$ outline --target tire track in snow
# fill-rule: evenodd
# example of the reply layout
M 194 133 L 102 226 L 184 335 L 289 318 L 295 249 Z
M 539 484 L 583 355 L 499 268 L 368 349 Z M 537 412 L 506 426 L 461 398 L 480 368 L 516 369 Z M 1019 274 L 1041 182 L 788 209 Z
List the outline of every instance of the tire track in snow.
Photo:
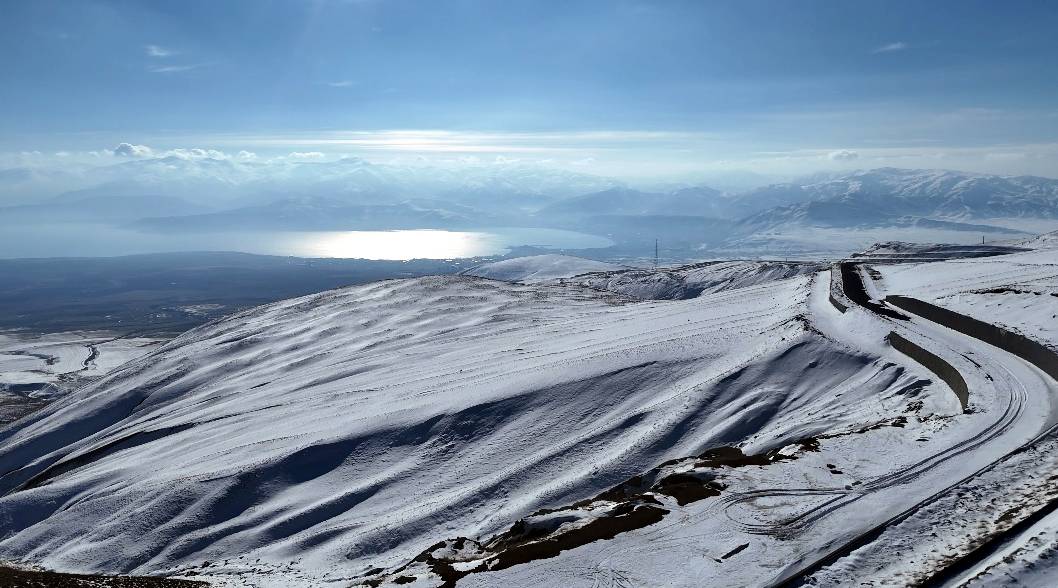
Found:
M 900 470 L 876 478 L 866 484 L 863 490 L 852 493 L 831 489 L 786 489 L 762 490 L 723 499 L 725 512 L 737 505 L 744 504 L 768 496 L 810 496 L 834 493 L 839 495 L 799 515 L 770 525 L 746 525 L 729 516 L 732 521 L 749 533 L 781 536 L 786 533 L 799 532 L 838 510 L 850 505 L 869 493 L 908 483 L 939 464 L 979 448 L 1010 430 L 1023 413 L 1028 393 L 1024 384 L 1006 366 L 986 359 L 990 367 L 1001 370 L 998 376 L 975 361 L 971 361 L 1000 389 L 1008 392 L 1008 401 L 1001 415 L 987 427 L 972 437 L 945 450 Z M 1058 424 L 1054 424 L 1007 454 L 942 489 L 796 571 L 784 573 L 769 585 L 783 588 L 804 585 L 809 576 L 879 538 L 886 529 L 903 521 L 925 506 L 970 480 L 995 467 L 1011 456 L 1022 451 L 1058 429 Z M 842 271 L 843 285 L 846 277 L 862 278 L 857 271 Z M 877 313 L 872 305 L 865 307 L 879 315 L 881 320 L 890 320 L 888 313 Z M 908 328 L 914 332 L 936 342 L 917 328 Z M 850 295 L 846 290 L 846 296 L 854 301 L 863 296 Z

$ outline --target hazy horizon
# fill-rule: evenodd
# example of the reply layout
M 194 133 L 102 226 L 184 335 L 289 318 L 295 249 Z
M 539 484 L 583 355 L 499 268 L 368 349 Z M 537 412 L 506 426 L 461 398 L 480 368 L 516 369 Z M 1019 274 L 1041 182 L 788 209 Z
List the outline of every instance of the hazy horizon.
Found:
M 70 4 L 5 2 L 0 39 L 6 57 L 0 93 L 0 178 L 7 184 L 21 179 L 19 170 L 51 170 L 170 154 L 240 161 L 333 160 L 352 155 L 376 163 L 467 165 L 521 162 L 634 181 L 698 181 L 731 170 L 785 178 L 817 172 L 883 167 L 938 168 L 1000 174 L 1058 176 L 1058 90 L 1054 87 L 1057 12 L 1041 2 L 962 2 L 958 8 L 908 1 L 848 5 L 814 1 L 795 3 L 588 1 L 570 3 L 562 11 L 530 2 L 493 3 L 467 0 L 442 4 L 372 0 L 140 4 L 119 0 L 91 0 Z
M 533 2 L 336 0 L 143 3 L 126 0 L 90 0 L 74 3 L 4 2 L 0 30 L 5 65 L 0 78 L 0 222 L 9 232 L 1 256 L 220 247 L 250 252 L 275 252 L 277 243 L 303 242 L 297 233 L 445 230 L 450 242 L 466 242 L 474 232 L 487 242 L 564 249 L 563 243 L 611 242 L 609 256 L 635 256 L 662 235 L 683 259 L 723 253 L 793 255 L 855 251 L 867 245 L 856 233 L 891 239 L 968 241 L 979 237 L 1014 238 L 1058 226 L 1058 89 L 1055 85 L 1058 13 L 1037 2 L 961 2 L 958 9 L 916 2 L 834 3 L 579 1 L 556 7 Z M 393 256 L 374 245 L 345 253 L 365 257 Z M 403 256 L 452 250 L 425 246 Z M 960 173 L 910 173 L 892 170 L 952 170 Z M 296 256 L 307 250 L 300 245 L 279 250 Z M 772 186 L 796 180 L 811 187 Z

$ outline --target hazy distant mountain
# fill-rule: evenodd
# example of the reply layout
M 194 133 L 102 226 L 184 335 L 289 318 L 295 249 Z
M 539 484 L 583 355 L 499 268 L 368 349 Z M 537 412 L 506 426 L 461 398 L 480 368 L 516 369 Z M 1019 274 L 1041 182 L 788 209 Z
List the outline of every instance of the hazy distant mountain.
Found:
M 539 209 L 558 199 L 609 188 L 619 185 L 615 180 L 584 174 L 535 166 L 514 164 L 473 165 L 458 167 L 438 167 L 418 165 L 376 164 L 354 158 L 345 158 L 337 161 L 290 163 L 285 171 L 240 186 L 241 195 L 236 201 L 242 206 L 255 206 L 267 202 L 296 197 L 319 197 L 343 202 L 348 205 L 378 205 L 401 206 L 406 202 L 428 200 L 437 203 L 444 202 L 443 208 L 454 210 L 476 210 L 481 222 L 491 222 L 491 216 L 508 216 L 520 217 Z
M 392 204 L 416 198 L 441 199 L 487 209 L 499 202 L 535 210 L 554 200 L 622 186 L 618 180 L 585 173 L 517 162 L 463 162 L 444 165 L 430 165 L 420 162 L 375 163 L 353 157 L 331 160 L 286 158 L 260 159 L 198 154 L 135 158 L 102 165 L 61 170 L 48 170 L 24 167 L 0 169 L 0 203 L 41 204 L 48 197 L 63 193 L 100 196 L 150 194 L 176 197 L 218 208 L 231 208 L 260 205 L 280 199 L 301 196 L 316 196 L 346 200 L 358 204 Z
M 149 215 L 179 216 L 207 212 L 209 209 L 172 196 L 147 195 L 99 195 L 71 193 L 37 204 L 4 207 L 0 207 L 0 222 L 41 223 L 78 221 L 83 222 L 122 222 L 136 219 Z
M 723 193 L 708 187 L 698 187 L 682 189 L 667 193 L 652 193 L 624 188 L 615 188 L 561 200 L 541 210 L 541 215 L 657 215 L 680 216 L 715 216 L 719 200 L 723 200 Z
M 707 186 L 681 189 L 665 193 L 653 193 L 624 188 L 616 188 L 561 200 L 544 208 L 534 217 L 537 224 L 552 226 L 606 236 L 626 246 L 653 249 L 655 238 L 664 241 L 666 248 L 695 249 L 704 243 L 721 239 L 730 233 L 731 221 L 714 218 L 725 213 L 728 199 L 720 192 Z
M 413 200 L 392 204 L 351 204 L 343 200 L 312 196 L 282 199 L 265 205 L 244 207 L 208 214 L 143 218 L 134 224 L 141 228 L 166 231 L 187 231 L 243 229 L 250 230 L 376 230 L 426 228 L 461 228 L 489 221 L 488 217 L 471 208 L 447 202 L 422 200 Z
M 1058 180 L 1029 176 L 1005 177 L 936 170 L 910 170 L 883 168 L 858 172 L 808 185 L 783 184 L 755 190 L 738 198 L 774 202 L 777 206 L 749 216 L 741 224 L 755 229 L 770 228 L 787 224 L 832 227 L 927 225 L 940 222 L 948 229 L 981 231 L 991 228 L 987 223 L 972 222 L 995 218 L 1058 218 Z
M 765 186 L 731 196 L 724 202 L 721 216 L 725 218 L 739 219 L 774 208 L 807 202 L 820 196 L 804 186 L 796 184 L 785 183 Z

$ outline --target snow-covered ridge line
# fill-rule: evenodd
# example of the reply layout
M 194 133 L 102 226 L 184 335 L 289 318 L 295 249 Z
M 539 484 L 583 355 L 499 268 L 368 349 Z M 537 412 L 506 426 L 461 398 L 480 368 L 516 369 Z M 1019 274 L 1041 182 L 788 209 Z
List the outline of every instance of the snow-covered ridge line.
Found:
M 511 282 L 531 283 L 570 277 L 591 272 L 624 270 L 623 266 L 573 256 L 554 254 L 532 256 L 520 257 L 491 262 L 464 270 L 459 274 Z
M 76 558 L 38 534 L 64 528 L 65 541 L 92 540 L 98 532 L 134 551 L 117 569 L 93 563 L 98 571 L 160 572 L 237 551 L 279 560 L 286 541 L 307 541 L 369 515 L 379 528 L 341 534 L 341 542 L 307 550 L 319 562 L 340 561 L 347 574 L 352 549 L 361 565 L 415 554 L 439 535 L 433 525 L 456 524 L 463 534 L 483 535 L 545 504 L 585 497 L 671 456 L 692 454 L 696 443 L 741 438 L 738 415 L 753 406 L 729 390 L 705 395 L 691 391 L 715 386 L 716 378 L 787 343 L 772 337 L 795 330 L 788 308 L 803 303 L 805 281 L 800 279 L 710 296 L 710 300 L 612 305 L 622 299 L 571 286 L 526 287 L 470 278 L 432 278 L 379 283 L 276 303 L 201 327 L 20 425 L 1 448 L 5 511 L 20 513 L 6 527 L 0 550 L 9 558 L 33 557 L 67 569 L 87 560 L 79 548 Z M 499 494 L 488 500 L 485 523 L 463 502 L 471 496 L 491 496 L 493 485 L 518 490 L 516 503 Z M 400 520 L 407 537 L 386 555 L 370 548 Z M 429 507 L 407 494 L 407 477 L 442 501 Z M 572 458 L 602 465 L 605 473 L 588 476 L 569 467 Z M 96 508 L 119 513 L 113 524 L 87 527 Z M 126 516 L 155 522 L 146 533 L 122 531 Z M 95 491 L 103 480 L 128 480 L 124 491 Z M 676 442 L 659 440 L 679 421 L 687 428 Z M 199 506 L 182 515 L 187 494 L 197 496 Z M 593 424 L 565 432 L 572 417 Z M 364 481 L 350 489 L 338 481 L 352 475 Z M 475 450 L 490 443 L 503 445 L 504 452 Z M 303 506 L 286 515 L 288 498 Z M 714 431 L 703 436 L 689 434 L 701 426 Z M 417 465 L 388 468 L 383 460 Z M 63 508 L 36 508 L 38 499 Z M 451 444 L 461 438 L 480 438 L 472 444 Z M 480 487 L 466 486 L 470 470 Z M 185 542 L 211 529 L 198 544 Z M 218 517 L 203 529 L 202 517 Z M 264 502 L 247 505 L 246 495 Z

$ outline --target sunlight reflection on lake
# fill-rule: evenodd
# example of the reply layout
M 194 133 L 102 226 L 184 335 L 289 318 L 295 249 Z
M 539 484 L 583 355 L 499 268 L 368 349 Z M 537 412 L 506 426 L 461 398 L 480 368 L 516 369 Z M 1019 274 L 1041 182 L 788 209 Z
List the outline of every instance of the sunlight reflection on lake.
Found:
M 10 226 L 0 226 L 0 258 L 37 257 L 88 257 L 170 252 L 229 251 L 279 256 L 353 258 L 381 260 L 444 259 L 505 254 L 513 247 L 524 246 L 558 249 L 606 248 L 614 243 L 607 238 L 564 230 L 529 228 L 491 228 L 478 231 L 415 230 L 371 231 L 234 231 L 161 233 L 102 225 L 78 224 Z
M 442 259 L 473 257 L 502 254 L 514 246 L 533 245 L 550 248 L 594 248 L 610 246 L 612 242 L 605 238 L 573 232 L 547 229 L 500 229 L 494 232 L 469 232 L 433 230 L 357 231 L 296 233 L 289 236 L 289 243 L 280 245 L 287 255 L 307 257 L 361 258 L 370 259 L 403 260 L 419 258 Z

